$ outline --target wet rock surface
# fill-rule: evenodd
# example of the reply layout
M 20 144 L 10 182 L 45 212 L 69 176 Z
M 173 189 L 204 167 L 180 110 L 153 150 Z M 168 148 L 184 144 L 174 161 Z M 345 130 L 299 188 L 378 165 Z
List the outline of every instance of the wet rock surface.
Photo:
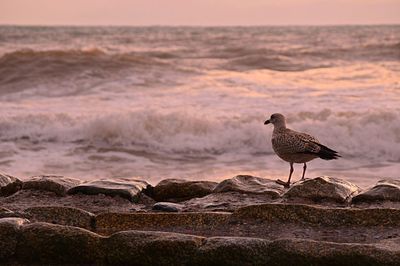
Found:
M 304 181 L 300 181 L 291 186 L 289 190 L 282 196 L 289 201 L 308 202 L 319 203 L 323 202 L 346 203 L 350 200 L 352 196 L 360 192 L 360 188 L 353 184 L 349 182 L 340 179 L 324 176 L 311 179 L 305 179 Z
M 42 175 L 40 176 L 36 176 L 32 177 L 23 183 L 23 189 L 34 189 L 44 191 L 54 192 L 57 196 L 65 196 L 68 190 L 73 187 L 78 185 L 82 182 L 79 180 L 62 176 L 48 175 Z
M 133 202 L 138 202 L 140 194 L 149 184 L 145 181 L 136 179 L 126 178 L 116 178 L 114 179 L 104 179 L 96 180 L 84 183 L 80 185 L 74 187 L 68 190 L 68 194 L 76 194 L 78 193 L 90 195 L 103 194 L 109 196 L 117 196 L 128 199 Z
M 388 180 L 382 180 L 378 181 L 376 185 L 369 189 L 357 195 L 352 199 L 352 203 L 359 203 L 382 202 L 386 201 L 395 202 L 400 202 L 400 180 L 386 179 Z
M 158 201 L 180 202 L 186 200 L 193 198 L 202 197 L 207 195 L 211 193 L 218 183 L 209 181 L 192 181 L 177 179 L 165 179 L 158 183 L 154 188 L 151 197 Z
M 218 184 L 218 186 L 214 189 L 213 193 L 230 192 L 236 192 L 250 194 L 262 194 L 270 196 L 272 198 L 278 198 L 284 191 L 284 189 L 274 181 L 272 180 L 246 175 L 239 175 L 229 179 L 225 180 Z
M 22 189 L 22 181 L 15 177 L 6 174 L 0 173 L 0 195 L 1 197 L 5 197 L 13 194 Z

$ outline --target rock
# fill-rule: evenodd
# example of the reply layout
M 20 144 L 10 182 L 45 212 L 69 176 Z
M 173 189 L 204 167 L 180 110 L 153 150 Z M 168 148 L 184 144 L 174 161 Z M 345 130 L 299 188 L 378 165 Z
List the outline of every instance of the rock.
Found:
M 113 179 L 104 179 L 96 180 L 84 183 L 70 189 L 69 188 L 68 194 L 75 194 L 80 193 L 90 195 L 103 194 L 109 196 L 119 196 L 127 199 L 131 201 L 138 201 L 140 193 L 144 189 L 149 185 L 146 181 L 134 179 L 126 178 L 117 178 Z
M 165 179 L 160 182 L 154 187 L 152 196 L 155 200 L 160 201 L 164 201 L 177 202 L 187 200 L 193 198 L 206 196 L 212 192 L 217 183 L 209 181 L 190 181 L 178 179 Z
M 130 230 L 162 230 L 166 230 L 169 228 L 187 228 L 191 229 L 198 228 L 206 228 L 227 225 L 231 215 L 230 213 L 216 212 L 203 212 L 201 213 L 101 213 L 96 216 L 96 232 L 103 234 L 109 234 L 121 231 Z
M 6 208 L 0 206 L 0 215 L 6 213 L 12 213 L 12 211 Z
M 81 228 L 43 223 L 34 223 L 22 226 L 16 253 L 16 258 L 20 263 L 31 264 L 45 264 L 49 265 L 72 264 L 95 264 L 100 261 L 103 255 L 100 246 L 101 236 Z
M 267 194 L 243 194 L 239 192 L 226 192 L 222 193 L 214 193 L 201 198 L 195 198 L 188 201 L 183 202 L 184 206 L 184 211 L 233 211 L 238 208 L 250 205 L 258 204 L 262 204 L 271 201 L 271 197 Z
M 335 178 L 325 176 L 321 176 L 313 179 L 307 179 L 294 184 L 283 196 L 286 200 L 293 201 L 311 201 L 315 203 L 324 202 L 347 203 L 353 195 L 357 194 L 361 190 L 357 186 L 349 182 Z
M 65 196 L 68 190 L 73 187 L 79 185 L 82 181 L 75 179 L 61 176 L 45 175 L 35 176 L 24 182 L 23 189 L 34 189 L 44 191 L 48 191 L 53 192 L 59 196 Z
M 206 239 L 196 255 L 194 265 L 270 265 L 271 261 L 269 255 L 269 249 L 268 249 L 270 241 L 264 239 L 237 237 L 212 237 Z
M 274 241 L 269 246 L 269 256 L 271 263 L 267 265 L 356 265 L 398 265 L 400 258 L 400 252 L 399 245 L 396 249 L 385 247 L 384 245 L 376 244 L 341 243 L 337 243 L 299 239 L 283 239 Z
M 191 262 L 204 238 L 196 236 L 173 233 L 157 232 L 131 231 L 125 231 L 114 234 L 104 241 L 104 247 L 107 252 L 107 262 L 111 265 L 140 265 L 144 266 L 163 265 L 191 265 Z
M 353 209 L 347 208 L 318 207 L 299 204 L 278 204 L 264 204 L 248 206 L 237 209 L 232 215 L 232 220 L 241 223 L 270 223 L 272 222 L 285 223 L 310 224 L 322 226 L 400 226 L 400 209 L 384 208 Z
M 86 211 L 79 209 L 70 207 L 54 206 L 42 206 L 40 207 L 32 207 L 25 210 L 25 214 L 29 215 L 31 221 L 36 221 L 57 224 L 73 226 L 84 228 L 90 230 L 94 230 L 95 215 Z
M 5 197 L 13 194 L 21 189 L 23 184 L 20 180 L 12 176 L 5 174 L 0 173 L 0 196 L 5 196 Z
M 284 191 L 284 189 L 274 181 L 272 180 L 246 175 L 239 175 L 229 179 L 225 180 L 218 184 L 213 191 L 213 193 L 230 192 L 250 193 L 255 194 L 262 194 L 267 195 L 271 198 L 275 199 L 280 197 L 280 196 Z
M 396 202 L 400 202 L 400 180 L 392 180 L 388 179 L 386 180 L 381 180 L 373 187 L 359 194 L 352 198 L 352 203 L 358 203 L 367 202 L 365 203 L 376 202 L 387 201 Z
M 398 265 L 400 257 L 400 250 L 398 245 L 396 250 L 379 244 L 337 243 L 299 239 L 285 239 L 270 241 L 264 239 L 252 238 L 230 237 L 213 237 L 205 240 L 204 244 L 200 248 L 198 254 L 194 257 L 195 261 L 190 265 L 300 265 Z
M 6 208 L 0 207 L 0 218 L 15 217 L 20 217 L 22 218 L 20 213 L 17 213 L 10 210 Z
M 167 212 L 179 212 L 183 210 L 184 205 L 175 203 L 167 202 L 158 202 L 153 205 L 152 210 Z
M 15 254 L 19 235 L 19 230 L 22 225 L 29 222 L 28 220 L 20 218 L 2 218 L 0 221 L 0 262 L 3 262 L 10 258 Z

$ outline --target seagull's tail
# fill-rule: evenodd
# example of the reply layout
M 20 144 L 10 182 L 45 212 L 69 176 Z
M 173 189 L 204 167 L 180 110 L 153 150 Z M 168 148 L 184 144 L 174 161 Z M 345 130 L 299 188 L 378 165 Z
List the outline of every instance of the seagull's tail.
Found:
M 322 159 L 327 160 L 339 159 L 337 158 L 341 157 L 337 152 L 321 144 L 317 143 L 316 144 L 320 147 L 320 151 L 316 154 Z

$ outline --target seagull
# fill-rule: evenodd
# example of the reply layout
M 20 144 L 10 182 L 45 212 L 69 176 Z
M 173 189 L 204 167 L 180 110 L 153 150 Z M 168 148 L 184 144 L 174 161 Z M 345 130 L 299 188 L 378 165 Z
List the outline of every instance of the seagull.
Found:
M 307 166 L 306 163 L 318 157 L 325 160 L 337 159 L 341 156 L 335 151 L 323 145 L 314 137 L 305 133 L 297 132 L 286 127 L 286 121 L 284 115 L 277 113 L 271 115 L 270 119 L 265 121 L 263 125 L 273 124 L 274 128 L 271 141 L 274 152 L 283 160 L 290 163 L 290 172 L 287 183 L 279 179 L 275 182 L 288 188 L 290 187 L 290 182 L 293 171 L 293 163 L 304 163 L 303 172 L 301 180 L 304 180 L 306 170 Z

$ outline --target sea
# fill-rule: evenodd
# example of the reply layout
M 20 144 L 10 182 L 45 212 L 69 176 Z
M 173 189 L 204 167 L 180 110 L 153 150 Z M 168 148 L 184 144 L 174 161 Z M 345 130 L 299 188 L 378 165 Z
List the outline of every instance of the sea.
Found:
M 21 26 L 3 25 L 0 29 L 0 171 L 24 179 L 35 175 L 50 174 L 61 175 L 87 180 L 102 178 L 133 177 L 141 178 L 153 184 L 164 178 L 219 181 L 240 174 L 286 180 L 290 166 L 274 154 L 271 144 L 272 126 L 263 123 L 273 113 L 285 114 L 289 128 L 314 135 L 323 144 L 339 152 L 342 157 L 338 160 L 327 161 L 316 159 L 308 163 L 306 178 L 326 175 L 344 179 L 366 188 L 383 178 L 400 178 L 400 25 L 358 26 L 273 26 L 235 27 L 166 27 L 162 26 L 140 27 Z M 292 181 L 300 178 L 303 166 L 297 163 Z

